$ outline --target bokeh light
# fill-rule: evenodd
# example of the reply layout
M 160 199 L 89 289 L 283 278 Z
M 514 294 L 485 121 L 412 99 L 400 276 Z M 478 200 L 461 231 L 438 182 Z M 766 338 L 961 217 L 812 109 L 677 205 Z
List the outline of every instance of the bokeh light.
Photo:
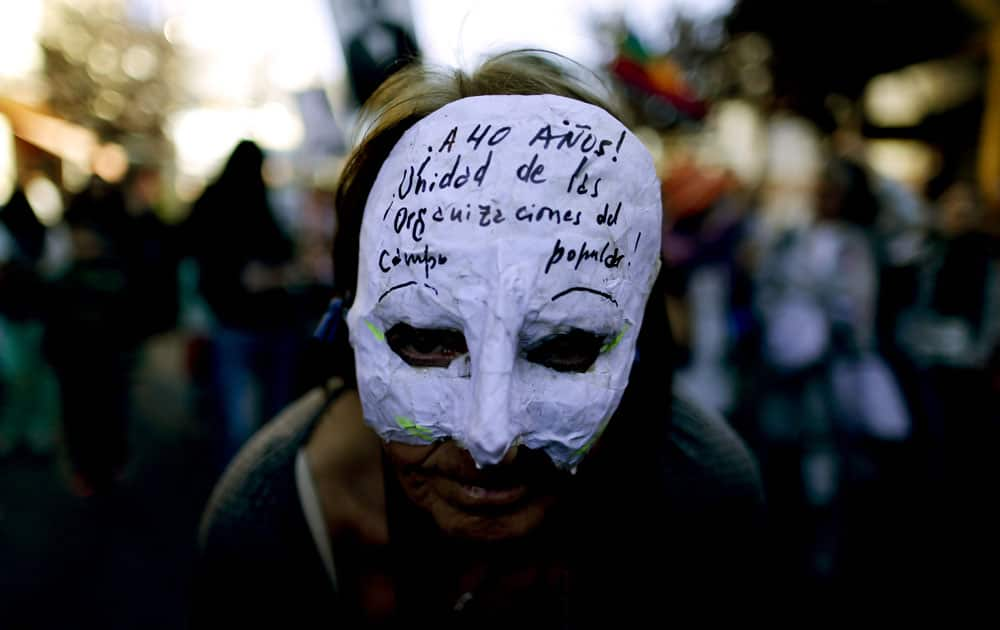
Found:
M 13 135 L 9 121 L 6 116 L 0 113 L 0 206 L 4 205 L 9 198 L 15 188 L 17 167 L 13 141 Z
M 35 214 L 41 223 L 47 226 L 55 226 L 62 217 L 64 208 L 62 196 L 58 186 L 45 176 L 41 175 L 34 175 L 25 186 L 25 194 Z
M 37 41 L 42 26 L 43 0 L 9 0 L 4 2 L 0 19 L 0 78 L 9 77 L 22 77 L 40 69 L 42 64 L 42 53 Z
M 126 174 L 129 166 L 128 154 L 122 146 L 117 144 L 105 144 L 95 149 L 93 156 L 92 167 L 95 174 L 105 181 L 112 183 L 120 182 Z

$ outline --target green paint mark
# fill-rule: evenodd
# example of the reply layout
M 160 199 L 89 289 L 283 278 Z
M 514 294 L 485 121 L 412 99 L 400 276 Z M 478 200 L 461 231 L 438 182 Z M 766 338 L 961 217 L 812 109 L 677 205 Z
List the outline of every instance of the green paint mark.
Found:
M 417 424 L 412 420 L 403 416 L 396 416 L 395 419 L 398 426 L 406 431 L 410 435 L 429 442 L 434 440 L 430 432 L 430 430 Z
M 385 342 L 385 337 L 384 333 L 375 326 L 371 321 L 365 320 L 365 322 L 368 328 L 379 342 Z
M 586 443 L 580 448 L 573 452 L 573 457 L 577 458 L 581 457 L 587 453 L 593 446 L 596 442 L 599 437 L 595 435 Z
M 607 427 L 607 420 L 604 425 L 598 430 L 596 434 L 581 447 L 572 453 L 574 460 L 577 460 L 589 452 L 589 451 L 600 438 Z
M 625 324 L 622 329 L 613 340 L 607 343 L 600 348 L 600 353 L 604 353 L 609 351 L 618 345 L 630 327 L 628 324 Z

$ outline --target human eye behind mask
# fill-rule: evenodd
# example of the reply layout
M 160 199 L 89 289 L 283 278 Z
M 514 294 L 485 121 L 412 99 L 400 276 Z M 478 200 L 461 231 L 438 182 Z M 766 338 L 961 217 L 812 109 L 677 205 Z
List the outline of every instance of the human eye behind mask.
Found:
M 576 328 L 549 335 L 537 341 L 527 343 L 522 355 L 525 360 L 544 366 L 559 372 L 571 372 L 580 373 L 588 371 L 596 360 L 606 342 L 608 336 Z
M 444 328 L 419 328 L 403 322 L 392 326 L 385 334 L 387 344 L 404 362 L 413 367 L 434 367 L 447 368 L 454 359 L 469 353 L 463 332 L 457 330 Z

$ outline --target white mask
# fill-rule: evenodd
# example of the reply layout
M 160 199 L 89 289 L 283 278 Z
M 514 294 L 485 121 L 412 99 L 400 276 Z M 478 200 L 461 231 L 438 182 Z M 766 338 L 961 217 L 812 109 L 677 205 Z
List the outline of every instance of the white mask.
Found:
M 407 131 L 384 163 L 367 200 L 361 233 L 358 290 L 347 318 L 356 359 L 358 386 L 366 421 L 385 440 L 419 445 L 450 437 L 467 449 L 478 465 L 496 464 L 514 443 L 545 451 L 559 467 L 574 468 L 603 430 L 621 400 L 631 368 L 645 304 L 659 267 L 661 220 L 660 185 L 651 157 L 637 138 L 604 110 L 563 96 L 472 96 L 440 108 Z M 449 329 L 463 334 L 469 351 L 443 367 L 414 367 L 389 346 L 385 333 L 401 322 L 417 329 Z M 571 337 L 552 338 L 574 329 L 584 332 Z

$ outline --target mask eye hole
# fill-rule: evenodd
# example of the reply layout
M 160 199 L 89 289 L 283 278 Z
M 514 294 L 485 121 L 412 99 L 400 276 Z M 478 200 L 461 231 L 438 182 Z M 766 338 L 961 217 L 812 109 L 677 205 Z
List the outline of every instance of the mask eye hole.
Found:
M 524 355 L 528 361 L 539 364 L 560 372 L 586 372 L 596 360 L 605 341 L 605 336 L 575 328 L 566 332 L 555 334 L 543 339 L 527 349 Z
M 468 352 L 466 341 L 461 331 L 449 329 L 416 328 L 404 323 L 397 323 L 385 333 L 386 340 L 391 349 L 409 365 L 417 367 L 447 367 L 453 359 Z

